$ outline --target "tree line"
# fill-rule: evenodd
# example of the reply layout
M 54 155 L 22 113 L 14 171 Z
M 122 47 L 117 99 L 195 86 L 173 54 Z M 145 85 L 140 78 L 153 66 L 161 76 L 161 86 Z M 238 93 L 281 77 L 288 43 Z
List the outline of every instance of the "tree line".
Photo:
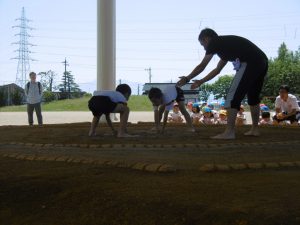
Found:
M 56 80 L 58 75 L 52 70 L 49 70 L 45 72 L 40 72 L 36 75 L 40 76 L 39 83 L 40 81 L 43 91 L 43 98 L 44 102 L 50 102 L 57 99 L 76 98 L 81 96 L 82 91 L 79 86 L 75 81 L 74 76 L 71 71 L 64 72 L 61 80 L 60 84 L 56 85 Z M 9 104 L 16 105 L 20 105 L 24 103 L 24 93 L 18 89 L 16 89 L 11 93 L 6 90 L 3 87 L 0 91 L 0 107 Z M 9 103 L 7 102 L 9 97 Z M 26 87 L 21 87 L 24 88 Z

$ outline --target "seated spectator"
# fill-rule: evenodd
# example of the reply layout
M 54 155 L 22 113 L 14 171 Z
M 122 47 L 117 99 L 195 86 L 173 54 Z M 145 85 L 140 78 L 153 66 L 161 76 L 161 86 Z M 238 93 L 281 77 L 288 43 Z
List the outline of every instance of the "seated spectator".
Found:
M 193 104 L 193 102 L 188 102 L 186 106 L 187 111 L 189 114 L 191 116 L 193 112 L 192 110 Z
M 207 106 L 207 103 L 205 102 L 201 104 L 200 108 L 201 112 L 203 108 Z
M 192 106 L 192 112 L 191 117 L 193 124 L 199 124 L 200 122 L 200 120 L 202 116 L 201 111 L 199 105 L 200 104 L 194 103 Z
M 214 124 L 214 116 L 212 112 L 211 108 L 207 107 L 203 107 L 202 110 L 203 115 L 201 119 L 200 118 L 200 123 L 208 125 L 209 124 Z
M 214 122 L 216 122 L 219 117 L 219 115 L 217 111 L 215 110 L 214 109 L 214 105 L 212 104 L 208 104 L 208 106 L 211 110 L 212 113 L 214 117 Z
M 264 105 L 263 105 L 259 107 L 261 108 L 260 109 L 261 113 L 264 112 L 269 112 L 270 111 L 268 106 Z
M 271 117 L 270 112 L 266 111 L 263 111 L 261 114 L 261 119 L 259 123 L 259 125 L 272 125 L 273 123 L 271 119 Z
M 221 102 L 220 105 L 220 110 L 225 110 L 225 102 Z
M 242 105 L 241 104 L 240 109 L 237 114 L 236 121 L 236 125 L 241 126 L 241 125 L 245 125 L 247 124 L 245 112 L 244 114 L 244 106 Z
M 276 99 L 275 104 L 275 116 L 273 117 L 274 123 L 275 124 L 286 123 L 290 124 L 297 125 L 300 118 L 300 110 L 299 106 L 297 102 L 297 98 L 293 95 L 289 93 L 289 87 L 286 85 L 282 85 L 279 89 L 279 95 Z
M 171 123 L 182 123 L 183 121 L 182 114 L 180 112 L 178 103 L 175 103 L 173 106 L 173 112 L 170 112 L 168 117 L 168 121 Z
M 219 117 L 215 123 L 216 124 L 227 124 L 227 111 L 225 110 L 220 110 L 219 115 Z

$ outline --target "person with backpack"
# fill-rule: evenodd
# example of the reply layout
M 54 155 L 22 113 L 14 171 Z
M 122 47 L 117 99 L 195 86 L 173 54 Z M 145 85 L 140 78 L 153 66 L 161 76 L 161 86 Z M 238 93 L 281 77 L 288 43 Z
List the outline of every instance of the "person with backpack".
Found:
M 41 110 L 42 90 L 42 88 L 41 83 L 36 81 L 36 73 L 34 72 L 30 72 L 29 76 L 31 81 L 27 83 L 25 87 L 25 94 L 27 102 L 27 108 L 28 120 L 29 126 L 33 126 L 33 114 L 34 110 L 35 110 L 38 122 L 38 123 L 41 127 L 43 124 L 43 120 Z

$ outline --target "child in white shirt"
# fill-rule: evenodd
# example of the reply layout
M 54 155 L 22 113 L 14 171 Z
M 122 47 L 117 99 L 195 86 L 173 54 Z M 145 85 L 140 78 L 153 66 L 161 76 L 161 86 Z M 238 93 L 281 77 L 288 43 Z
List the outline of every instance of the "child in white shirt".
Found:
M 170 112 L 168 117 L 168 121 L 171 123 L 181 123 L 183 122 L 182 115 L 179 109 L 179 106 L 176 102 L 173 107 L 173 112 Z
M 241 126 L 241 125 L 245 125 L 247 124 L 245 112 L 244 114 L 244 106 L 242 105 L 241 104 L 240 109 L 237 114 L 236 121 L 236 125 Z

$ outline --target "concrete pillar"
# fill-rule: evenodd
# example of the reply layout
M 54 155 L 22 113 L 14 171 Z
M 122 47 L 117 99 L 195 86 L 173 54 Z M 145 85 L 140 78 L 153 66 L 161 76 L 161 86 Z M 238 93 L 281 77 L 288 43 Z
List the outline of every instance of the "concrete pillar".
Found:
M 97 0 L 97 90 L 115 90 L 116 82 L 116 47 L 116 0 Z

